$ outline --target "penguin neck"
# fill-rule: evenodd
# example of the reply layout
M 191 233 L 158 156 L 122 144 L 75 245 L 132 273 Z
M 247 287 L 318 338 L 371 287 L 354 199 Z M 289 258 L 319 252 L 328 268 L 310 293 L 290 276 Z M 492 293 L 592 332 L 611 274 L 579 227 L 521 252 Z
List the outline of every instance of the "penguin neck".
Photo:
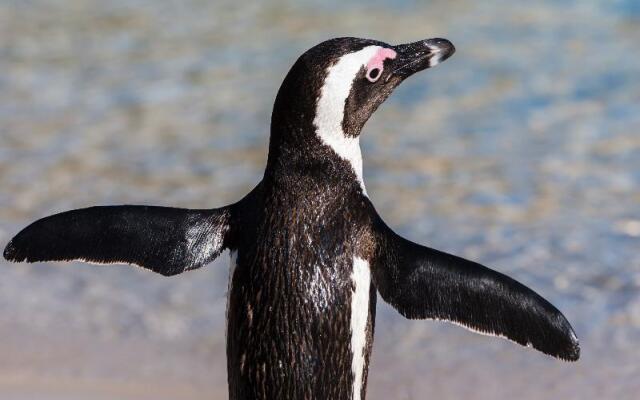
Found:
M 340 122 L 340 127 L 334 126 L 327 127 L 321 124 L 317 127 L 316 132 L 317 137 L 339 157 L 348 162 L 362 190 L 363 194 L 367 195 L 363 177 L 363 162 L 359 139 L 359 135 L 353 136 L 348 136 L 342 131 Z M 318 124 L 318 118 L 313 122 Z
M 341 131 L 323 129 L 312 124 L 305 128 L 288 125 L 276 127 L 272 125 L 272 129 L 265 178 L 269 180 L 277 177 L 288 176 L 313 176 L 317 183 L 324 181 L 329 185 L 352 186 L 367 197 L 367 193 L 363 178 L 363 161 L 358 136 L 352 137 L 345 136 Z M 290 180 L 287 184 L 293 184 Z
M 307 94 L 299 93 L 299 88 L 292 88 L 287 78 L 277 95 L 272 115 L 269 149 L 265 178 L 272 176 L 311 173 L 321 178 L 323 176 L 342 185 L 352 182 L 365 196 L 367 194 L 363 178 L 363 161 L 359 141 L 359 130 L 348 135 L 343 131 L 344 107 L 339 108 L 329 104 L 323 104 L 322 96 L 315 100 Z

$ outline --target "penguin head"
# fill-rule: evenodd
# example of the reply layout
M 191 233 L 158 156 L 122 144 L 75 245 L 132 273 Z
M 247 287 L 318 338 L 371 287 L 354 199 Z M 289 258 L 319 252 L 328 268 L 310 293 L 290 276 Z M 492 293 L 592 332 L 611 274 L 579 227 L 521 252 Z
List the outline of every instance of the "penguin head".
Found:
M 304 164 L 322 162 L 332 156 L 327 151 L 327 146 L 341 158 L 349 162 L 358 179 L 362 182 L 362 161 L 358 142 L 360 133 L 367 120 L 401 82 L 416 72 L 435 66 L 450 57 L 456 49 L 447 39 L 431 39 L 393 46 L 379 41 L 346 37 L 328 40 L 313 47 L 300 56 L 285 78 L 278 92 L 272 114 L 270 147 L 267 169 L 276 164 L 309 168 Z
M 347 137 L 357 137 L 370 116 L 401 82 L 416 72 L 435 66 L 450 57 L 455 51 L 453 44 L 445 39 L 431 39 L 393 46 L 379 41 L 347 37 L 332 39 L 319 44 L 305 52 L 296 62 L 285 79 L 277 98 L 274 115 L 280 103 L 290 114 L 297 111 L 300 117 L 313 117 L 314 130 L 335 133 L 341 132 Z
M 329 67 L 324 70 L 324 81 L 316 107 L 316 123 L 330 122 L 334 124 L 340 123 L 344 134 L 349 137 L 357 136 L 368 119 L 378 107 L 404 79 L 419 71 L 435 66 L 452 55 L 455 49 L 451 42 L 444 39 L 433 39 L 395 46 L 369 40 L 345 38 L 323 43 L 307 54 L 315 65 L 322 65 L 321 61 L 316 58 L 324 52 L 333 61 Z M 320 125 L 321 130 L 326 128 Z

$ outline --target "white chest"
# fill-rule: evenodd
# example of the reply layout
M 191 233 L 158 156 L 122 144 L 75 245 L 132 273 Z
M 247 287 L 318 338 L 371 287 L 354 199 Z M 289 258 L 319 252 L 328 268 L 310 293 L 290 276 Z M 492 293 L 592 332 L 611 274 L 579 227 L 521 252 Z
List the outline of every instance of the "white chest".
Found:
M 360 400 L 364 375 L 367 332 L 366 332 L 369 313 L 370 287 L 371 277 L 369 263 L 365 260 L 358 257 L 354 257 L 353 264 L 353 272 L 351 277 L 354 290 L 351 302 L 351 347 L 353 355 L 352 358 L 352 372 L 354 377 L 352 395 L 352 400 Z

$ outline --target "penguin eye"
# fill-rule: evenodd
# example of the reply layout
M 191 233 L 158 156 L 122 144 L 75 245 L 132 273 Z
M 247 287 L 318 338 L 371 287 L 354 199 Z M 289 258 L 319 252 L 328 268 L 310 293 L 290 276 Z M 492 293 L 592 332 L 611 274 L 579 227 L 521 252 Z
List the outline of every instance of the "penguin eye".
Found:
M 376 82 L 379 77 L 380 77 L 381 73 L 381 69 L 379 68 L 372 68 L 372 69 L 368 71 L 366 76 L 369 81 L 372 82 Z
M 395 59 L 397 54 L 394 50 L 387 48 L 378 47 L 375 53 L 369 60 L 366 65 L 366 69 L 367 71 L 366 76 L 367 80 L 373 83 L 377 81 L 380 77 L 384 69 L 384 63 L 386 59 Z

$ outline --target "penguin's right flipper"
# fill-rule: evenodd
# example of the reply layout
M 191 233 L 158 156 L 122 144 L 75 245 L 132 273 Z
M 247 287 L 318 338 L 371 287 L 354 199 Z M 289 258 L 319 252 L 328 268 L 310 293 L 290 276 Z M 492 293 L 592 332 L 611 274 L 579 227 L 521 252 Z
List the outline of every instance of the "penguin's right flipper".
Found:
M 68 211 L 43 218 L 26 227 L 11 240 L 4 250 L 4 257 L 8 260 L 17 262 L 60 261 L 78 260 L 102 264 L 121 263 L 137 265 L 166 276 L 170 276 L 201 267 L 214 260 L 224 250 L 229 228 L 229 211 L 227 207 L 209 210 L 194 210 L 164 207 L 123 205 L 119 206 L 100 206 Z
M 456 323 L 477 332 L 504 337 L 524 346 L 530 346 L 542 352 L 561 359 L 574 361 L 579 358 L 579 343 L 569 323 L 559 310 L 535 292 L 507 276 L 471 261 L 414 243 L 394 233 L 376 214 L 373 229 L 376 251 L 371 264 L 373 282 L 384 300 L 389 303 L 407 318 L 444 320 Z

